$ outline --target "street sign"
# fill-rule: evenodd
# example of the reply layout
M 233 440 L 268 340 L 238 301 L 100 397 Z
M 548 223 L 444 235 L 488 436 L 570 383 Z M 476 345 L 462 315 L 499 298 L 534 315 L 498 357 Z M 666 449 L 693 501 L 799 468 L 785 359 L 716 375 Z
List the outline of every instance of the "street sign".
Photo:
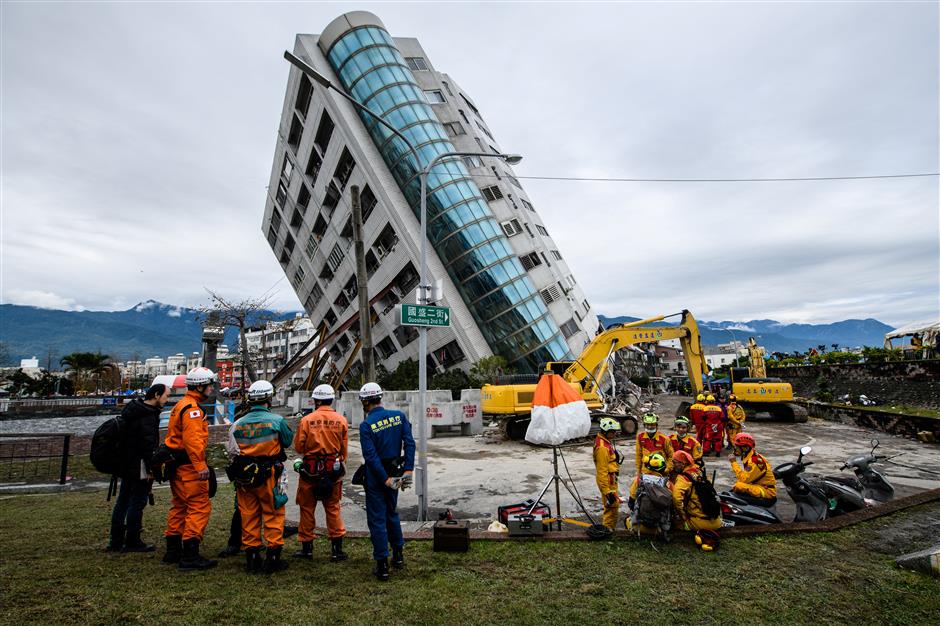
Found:
M 409 304 L 401 304 L 401 325 L 435 327 L 450 327 L 450 312 L 448 307 L 442 307 L 425 305 Z

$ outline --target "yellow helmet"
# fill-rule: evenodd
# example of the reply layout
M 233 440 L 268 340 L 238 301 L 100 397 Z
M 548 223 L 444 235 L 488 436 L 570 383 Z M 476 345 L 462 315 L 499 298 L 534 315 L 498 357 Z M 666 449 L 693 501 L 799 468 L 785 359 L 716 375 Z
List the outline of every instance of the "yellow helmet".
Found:
M 703 394 L 701 393 L 697 395 L 696 400 L 698 402 L 703 402 L 706 400 L 706 396 Z
M 667 462 L 665 456 L 659 452 L 655 452 L 648 457 L 645 463 L 646 468 L 659 474 L 665 473 Z
M 706 398 L 706 401 L 709 402 L 715 402 L 715 398 L 713 395 L 709 394 Z

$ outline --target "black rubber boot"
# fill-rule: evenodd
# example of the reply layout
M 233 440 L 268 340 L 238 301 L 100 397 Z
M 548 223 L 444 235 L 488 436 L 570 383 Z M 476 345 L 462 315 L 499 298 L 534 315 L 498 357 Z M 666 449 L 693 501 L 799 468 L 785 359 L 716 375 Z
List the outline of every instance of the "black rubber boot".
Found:
M 180 562 L 182 553 L 182 537 L 178 535 L 165 536 L 166 546 L 166 552 L 162 560 L 163 563 L 172 564 L 177 564 Z
M 123 552 L 151 552 L 155 551 L 155 545 L 144 543 L 141 539 L 141 529 L 127 529 L 124 542 Z
M 395 548 L 393 546 L 392 553 L 392 557 L 391 564 L 393 568 L 401 570 L 405 567 L 405 564 L 403 554 L 403 547 L 399 547 Z
M 201 556 L 199 551 L 200 541 L 197 539 L 190 539 L 183 542 L 183 549 L 182 556 L 179 562 L 179 569 L 182 571 L 192 571 L 209 569 L 217 565 L 217 561 L 208 559 Z
M 270 574 L 287 569 L 289 564 L 281 559 L 282 551 L 282 545 L 275 548 L 268 548 L 264 564 L 264 573 Z
M 293 553 L 293 557 L 297 558 L 312 559 L 312 541 L 301 542 L 301 549 Z
M 388 559 L 382 559 L 380 560 L 376 560 L 376 566 L 373 572 L 375 576 L 379 581 L 383 582 L 387 582 L 390 576 L 389 571 Z
M 262 572 L 264 563 L 260 553 L 260 548 L 249 548 L 245 550 L 246 560 L 246 572 L 249 574 L 258 574 Z
M 343 538 L 342 537 L 331 540 L 331 551 L 330 562 L 340 562 L 348 559 L 348 554 L 343 551 Z
M 124 546 L 125 534 L 125 527 L 122 525 L 112 525 L 110 532 L 109 542 L 105 549 L 108 552 L 121 552 Z
M 228 545 L 217 554 L 218 558 L 225 558 L 238 555 L 240 551 L 240 545 Z

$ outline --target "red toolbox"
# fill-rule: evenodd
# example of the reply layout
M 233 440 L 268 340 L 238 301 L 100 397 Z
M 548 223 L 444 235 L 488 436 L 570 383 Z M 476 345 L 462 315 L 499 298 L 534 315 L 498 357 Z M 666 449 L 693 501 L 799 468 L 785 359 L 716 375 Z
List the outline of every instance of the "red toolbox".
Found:
M 498 520 L 502 523 L 508 526 L 508 519 L 509 515 L 518 515 L 531 513 L 534 515 L 541 515 L 543 519 L 551 517 L 551 508 L 540 501 L 533 509 L 534 500 L 530 499 L 521 503 L 502 506 L 498 507 Z

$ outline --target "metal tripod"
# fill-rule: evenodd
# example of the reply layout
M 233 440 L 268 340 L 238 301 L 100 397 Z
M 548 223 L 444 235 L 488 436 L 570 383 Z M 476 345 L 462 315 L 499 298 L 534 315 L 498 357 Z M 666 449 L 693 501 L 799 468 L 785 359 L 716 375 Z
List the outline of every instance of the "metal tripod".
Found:
M 593 517 L 587 512 L 581 499 L 572 488 L 569 484 L 569 480 L 572 480 L 569 473 L 567 480 L 561 477 L 558 470 L 558 457 L 562 454 L 559 450 L 559 446 L 552 446 L 553 456 L 553 474 L 549 479 L 535 500 L 532 506 L 526 513 L 531 514 L 553 483 L 555 486 L 556 506 L 555 513 L 555 521 L 559 531 L 562 527 L 562 517 L 560 505 L 560 485 L 563 485 L 577 504 L 581 511 L 593 524 L 596 523 Z

